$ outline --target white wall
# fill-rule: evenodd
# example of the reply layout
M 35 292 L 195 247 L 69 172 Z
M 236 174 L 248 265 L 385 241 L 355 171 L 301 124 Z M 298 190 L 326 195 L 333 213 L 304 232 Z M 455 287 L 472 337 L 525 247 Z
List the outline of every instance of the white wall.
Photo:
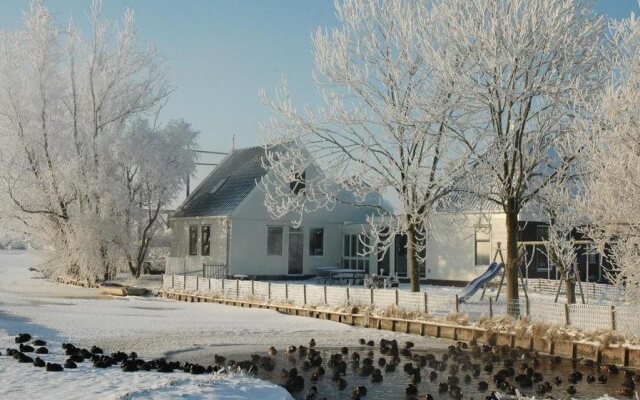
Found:
M 436 280 L 469 281 L 480 275 L 487 269 L 488 265 L 475 265 L 475 236 L 476 228 L 479 224 L 490 226 L 490 253 L 492 261 L 500 241 L 506 261 L 506 227 L 504 214 L 466 214 L 457 216 L 445 215 L 439 216 L 437 223 L 438 229 L 438 238 L 430 240 L 427 251 L 426 278 Z
M 426 266 L 426 279 L 448 281 L 469 281 L 480 275 L 487 269 L 488 265 L 475 265 L 475 234 L 477 225 L 485 225 L 490 226 L 490 254 L 492 261 L 500 241 L 506 262 L 506 233 L 505 216 L 501 213 L 490 214 L 468 213 L 466 214 L 441 214 L 436 217 L 434 223 L 435 236 L 429 240 L 427 251 Z M 371 253 L 370 264 L 370 273 L 376 273 L 378 260 L 376 256 Z M 356 233 L 362 230 L 362 225 L 353 225 L 344 227 L 345 233 Z M 389 249 L 391 272 L 394 273 L 394 248 Z
M 264 194 L 259 188 L 255 188 L 234 211 L 230 217 L 231 224 L 230 257 L 229 270 L 231 274 L 256 275 L 288 275 L 288 230 L 292 223 L 293 217 L 276 220 L 272 219 L 264 204 Z M 342 226 L 344 221 L 362 222 L 366 220 L 366 209 L 338 203 L 331 211 L 323 209 L 304 216 L 301 225 L 303 232 L 303 274 L 314 275 L 317 266 L 340 265 L 342 260 Z M 283 243 L 282 256 L 267 256 L 267 226 L 283 226 Z M 309 230 L 313 228 L 324 228 L 324 250 L 322 256 L 309 256 Z M 307 170 L 307 175 L 314 172 Z
M 186 267 L 202 267 L 203 263 L 216 264 L 225 264 L 227 261 L 227 218 L 199 217 L 183 218 L 170 219 L 169 224 L 172 236 L 171 245 L 170 256 L 185 258 Z M 211 226 L 210 250 L 210 256 L 205 256 L 200 255 L 202 246 L 201 226 L 206 225 Z M 189 227 L 194 225 L 199 227 L 198 244 L 197 242 L 198 255 L 194 256 L 189 255 Z

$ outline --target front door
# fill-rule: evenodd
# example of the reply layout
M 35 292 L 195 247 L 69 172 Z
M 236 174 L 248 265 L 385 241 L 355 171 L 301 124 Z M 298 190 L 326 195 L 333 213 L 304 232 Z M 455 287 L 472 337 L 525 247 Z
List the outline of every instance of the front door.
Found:
M 398 276 L 403 277 L 407 277 L 407 236 L 403 234 L 397 234 L 395 237 L 394 250 L 395 268 L 395 272 Z
M 303 232 L 301 228 L 293 228 L 289 227 L 289 240 L 288 263 L 288 274 L 293 275 L 298 275 L 303 273 L 303 251 L 304 247 L 303 236 Z

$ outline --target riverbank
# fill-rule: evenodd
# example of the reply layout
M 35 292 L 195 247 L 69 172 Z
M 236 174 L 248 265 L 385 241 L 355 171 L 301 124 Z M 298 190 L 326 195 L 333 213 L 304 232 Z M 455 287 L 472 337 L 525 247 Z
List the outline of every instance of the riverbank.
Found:
M 135 351 L 143 358 L 168 357 L 185 361 L 207 357 L 213 354 L 227 355 L 256 352 L 263 353 L 271 346 L 281 349 L 305 343 L 314 337 L 319 346 L 339 347 L 346 343 L 355 343 L 362 335 L 377 341 L 389 337 L 389 332 L 375 332 L 334 322 L 286 316 L 275 311 L 260 309 L 245 309 L 224 305 L 183 303 L 160 298 L 138 297 L 117 298 L 102 295 L 98 290 L 58 284 L 42 278 L 40 274 L 28 269 L 39 265 L 40 259 L 36 254 L 24 252 L 0 252 L 0 348 L 15 347 L 12 337 L 21 332 L 29 332 L 53 343 L 72 342 L 78 346 L 98 345 L 108 352 L 120 350 Z M 169 389 L 160 387 L 182 377 L 164 377 L 165 381 L 159 382 L 145 374 L 135 374 L 123 382 L 95 371 L 95 381 L 73 371 L 61 378 L 40 372 L 34 376 L 34 367 L 21 365 L 6 357 L 0 357 L 0 374 L 8 379 L 0 388 L 0 398 L 113 398 L 114 394 L 122 395 L 132 388 L 141 393 L 159 393 Z M 420 348 L 445 348 L 451 342 L 400 334 L 393 336 L 400 340 L 414 340 Z M 199 384 L 196 380 L 171 386 L 181 393 L 187 393 Z M 281 395 L 288 396 L 281 388 L 268 384 Z M 188 398 L 201 398 L 191 392 Z M 240 393 L 238 398 L 251 398 Z M 109 384 L 100 385 L 101 379 Z

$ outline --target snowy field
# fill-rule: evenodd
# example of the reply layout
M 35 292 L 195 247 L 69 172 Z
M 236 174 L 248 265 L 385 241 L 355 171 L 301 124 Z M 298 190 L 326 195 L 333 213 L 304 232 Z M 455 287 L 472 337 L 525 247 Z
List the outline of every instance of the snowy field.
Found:
M 214 354 L 264 353 L 270 345 L 282 350 L 291 345 L 305 344 L 313 337 L 321 348 L 355 344 L 360 337 L 377 340 L 390 334 L 322 320 L 282 315 L 274 311 L 233 307 L 208 303 L 186 303 L 154 298 L 115 298 L 102 296 L 98 290 L 61 285 L 41 278 L 38 273 L 27 269 L 40 263 L 36 254 L 22 252 L 0 252 L 0 349 L 17 346 L 12 340 L 17 333 L 26 332 L 46 340 L 53 353 L 42 357 L 45 361 L 65 362 L 60 343 L 70 342 L 83 347 L 98 345 L 108 352 L 135 351 L 144 359 L 165 356 L 179 361 L 202 360 Z M 21 364 L 3 355 L 0 359 L 0 399 L 42 398 L 69 399 L 94 398 L 173 398 L 254 399 L 290 399 L 288 393 L 275 385 L 244 376 L 232 375 L 211 375 L 163 374 L 147 372 L 126 374 L 116 368 L 100 370 L 82 364 L 77 370 L 67 370 L 61 373 L 46 372 L 29 364 Z M 410 337 L 418 347 L 444 347 L 451 343 L 427 338 Z M 396 335 L 397 340 L 407 340 L 410 336 Z

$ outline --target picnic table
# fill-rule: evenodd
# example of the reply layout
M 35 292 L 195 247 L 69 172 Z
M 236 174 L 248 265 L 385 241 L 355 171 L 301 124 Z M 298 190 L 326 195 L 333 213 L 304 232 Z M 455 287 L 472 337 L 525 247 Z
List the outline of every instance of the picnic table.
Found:
M 366 274 L 365 271 L 360 270 L 348 269 L 342 269 L 336 268 L 338 269 L 334 269 L 328 270 L 330 283 L 333 284 L 335 279 L 340 283 L 338 284 L 343 284 L 346 278 L 347 284 L 350 278 L 355 286 L 357 280 L 363 280 Z

